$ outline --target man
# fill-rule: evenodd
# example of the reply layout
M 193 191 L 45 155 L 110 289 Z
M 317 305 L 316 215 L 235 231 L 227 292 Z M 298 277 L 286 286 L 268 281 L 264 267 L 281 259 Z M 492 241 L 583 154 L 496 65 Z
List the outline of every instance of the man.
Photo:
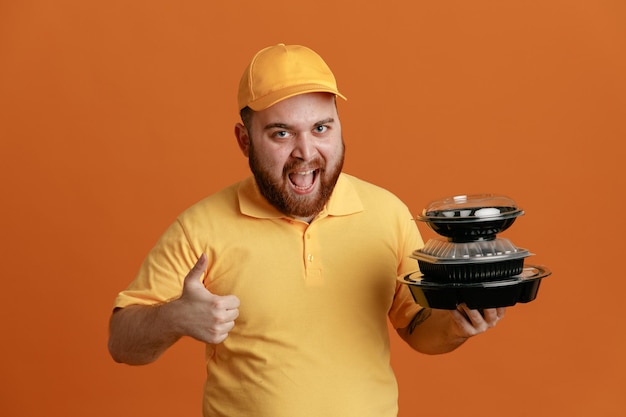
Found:
M 504 309 L 470 310 L 463 306 L 453 311 L 425 309 L 415 303 L 408 291 L 396 278 L 418 268 L 408 255 L 423 244 L 408 208 L 390 193 L 342 172 L 345 148 L 335 98 L 346 99 L 338 90 L 333 74 L 318 54 L 302 46 L 281 44 L 260 50 L 255 56 L 241 78 L 238 99 L 242 120 L 234 129 L 238 144 L 254 175 L 190 207 L 171 225 L 145 260 L 134 282 L 117 297 L 110 327 L 109 349 L 115 361 L 133 364 L 151 363 L 182 336 L 189 336 L 206 343 L 206 380 L 203 407 L 205 416 L 338 416 L 381 417 L 397 415 L 397 385 L 390 365 L 387 318 L 413 349 L 430 355 L 452 351 L 469 338 L 494 326 L 504 313 Z

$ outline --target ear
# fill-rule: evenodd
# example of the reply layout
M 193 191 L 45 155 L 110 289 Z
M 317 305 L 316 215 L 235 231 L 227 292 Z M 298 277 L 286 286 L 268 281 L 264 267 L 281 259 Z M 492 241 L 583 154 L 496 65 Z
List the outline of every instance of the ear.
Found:
M 247 157 L 249 156 L 250 138 L 247 130 L 245 126 L 238 122 L 235 126 L 234 131 L 238 144 L 244 156 Z

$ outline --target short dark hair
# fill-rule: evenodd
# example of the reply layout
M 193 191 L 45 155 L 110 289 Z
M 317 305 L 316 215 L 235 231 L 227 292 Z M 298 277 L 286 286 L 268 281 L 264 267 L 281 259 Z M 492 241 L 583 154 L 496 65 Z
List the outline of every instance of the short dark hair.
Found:
M 242 122 L 248 131 L 249 133 L 251 130 L 251 126 L 252 118 L 254 111 L 249 107 L 247 106 L 240 110 L 240 115 Z
M 253 117 L 254 111 L 248 106 L 247 106 L 240 110 L 240 115 L 242 122 L 248 131 L 249 132 L 251 131 L 252 115 Z M 335 106 L 337 101 L 336 99 L 337 95 L 334 95 Z

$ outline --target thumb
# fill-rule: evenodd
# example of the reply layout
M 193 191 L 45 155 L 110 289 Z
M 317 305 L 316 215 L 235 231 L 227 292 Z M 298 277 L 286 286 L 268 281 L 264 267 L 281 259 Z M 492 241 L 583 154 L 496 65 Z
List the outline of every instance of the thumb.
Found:
M 198 259 L 196 263 L 189 272 L 186 276 L 184 280 L 184 288 L 203 286 L 201 287 L 204 288 L 204 284 L 201 284 L 203 275 L 207 268 L 208 264 L 207 254 L 203 253 Z

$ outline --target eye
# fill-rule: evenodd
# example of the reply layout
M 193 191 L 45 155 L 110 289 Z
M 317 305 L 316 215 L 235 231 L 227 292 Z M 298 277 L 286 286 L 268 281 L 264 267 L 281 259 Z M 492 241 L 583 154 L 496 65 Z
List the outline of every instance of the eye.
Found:
M 315 133 L 323 133 L 327 131 L 328 129 L 329 128 L 325 125 L 319 125 L 315 127 L 314 130 Z
M 287 138 L 289 136 L 289 132 L 283 130 L 281 131 L 275 131 L 272 135 L 272 137 L 276 138 L 281 139 Z

